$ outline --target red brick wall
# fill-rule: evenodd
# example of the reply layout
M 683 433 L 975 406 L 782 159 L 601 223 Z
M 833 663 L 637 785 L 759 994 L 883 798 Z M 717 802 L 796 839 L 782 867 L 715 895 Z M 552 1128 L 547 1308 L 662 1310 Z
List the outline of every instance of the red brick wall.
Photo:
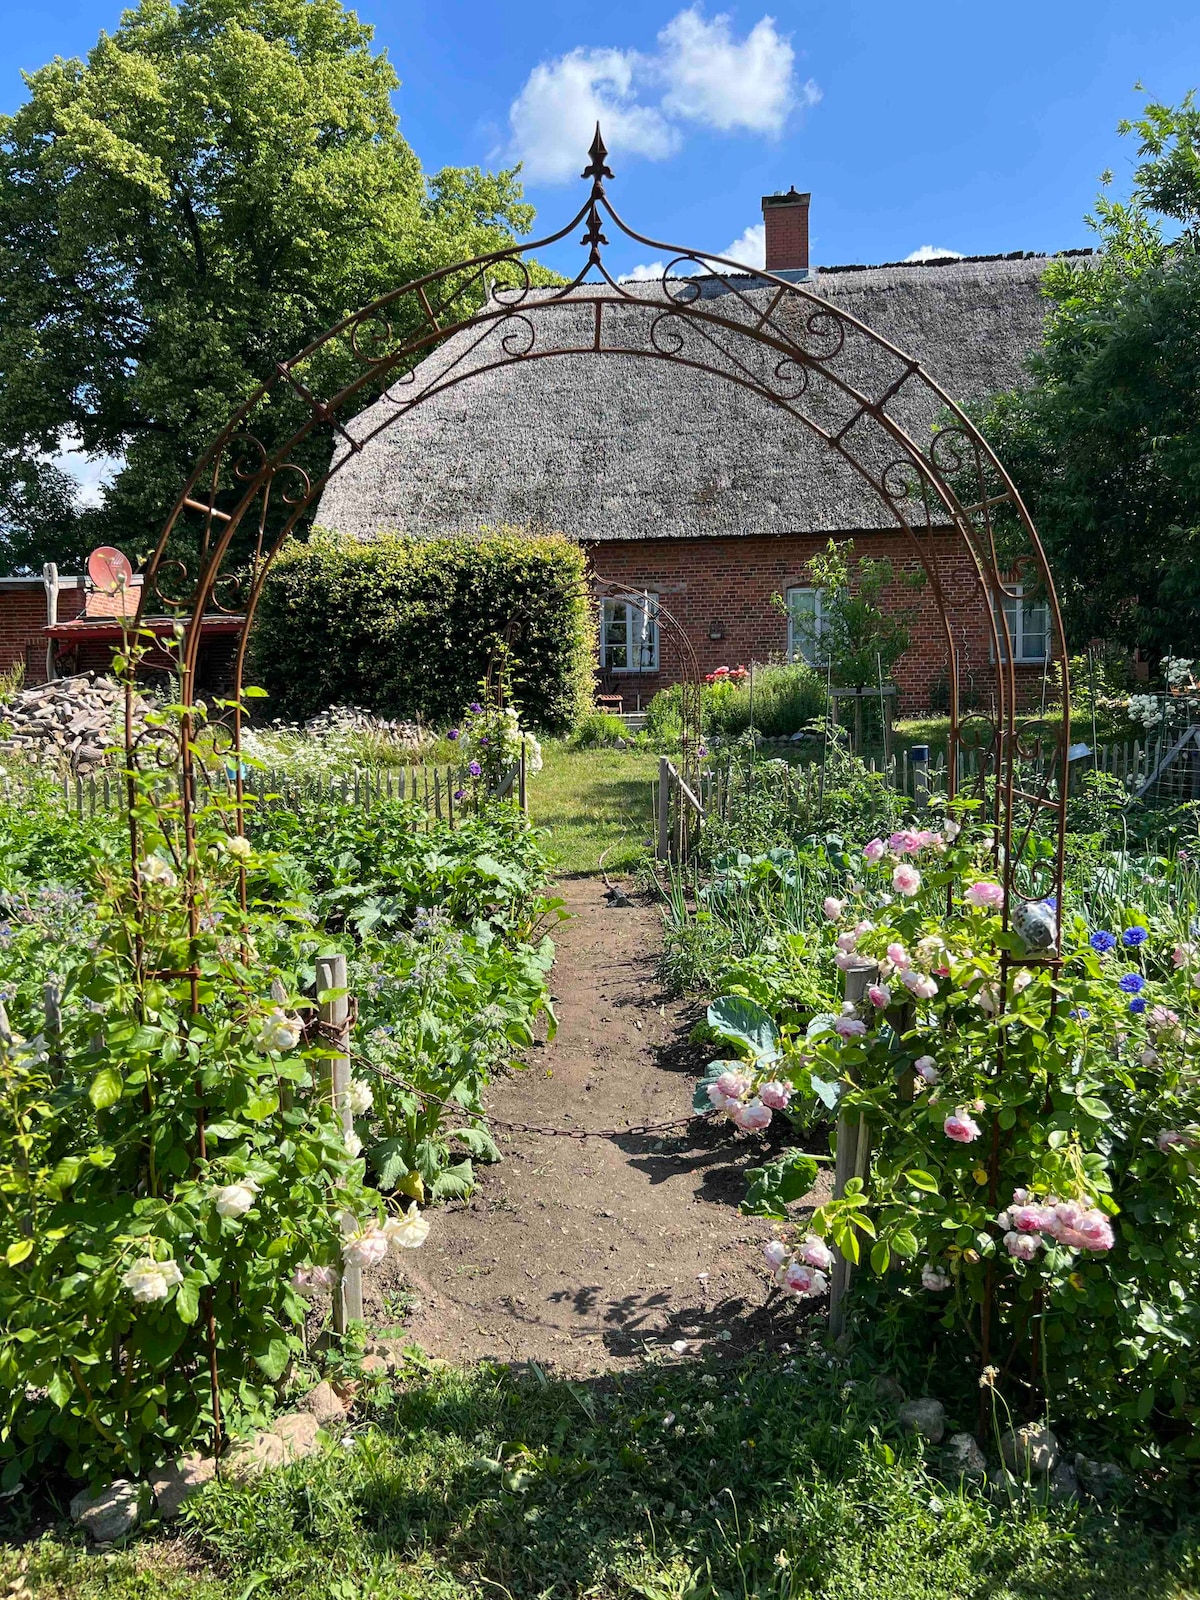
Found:
M 46 594 L 42 583 L 13 583 L 0 579 L 0 672 L 6 672 L 19 662 L 26 666 L 26 682 L 42 682 L 45 677 L 45 649 L 47 641 L 43 630 L 47 622 Z M 68 621 L 81 613 L 84 600 L 83 588 L 65 587 L 59 591 L 58 617 L 60 621 Z
M 596 575 L 660 595 L 660 604 L 686 632 L 703 672 L 784 657 L 787 647 L 787 618 L 772 602 L 772 595 L 809 584 L 807 561 L 826 547 L 827 539 L 817 534 L 684 540 L 599 541 L 586 546 Z M 923 712 L 948 671 L 945 637 L 932 587 L 909 588 L 902 579 L 919 568 L 899 535 L 875 532 L 853 536 L 855 555 L 891 559 L 896 579 L 879 603 L 887 610 L 912 614 L 912 643 L 894 671 L 902 711 Z M 927 539 L 955 629 L 963 687 L 973 686 L 983 705 L 994 701 L 996 674 L 990 660 L 990 629 L 971 564 L 956 537 L 948 533 Z M 623 693 L 630 708 L 640 694 L 643 706 L 657 690 L 683 677 L 683 651 L 667 622 L 661 625 L 659 673 L 618 673 L 604 679 L 604 691 Z M 1043 672 L 1039 665 L 1017 668 L 1019 683 L 1029 697 L 1040 695 Z M 717 642 L 708 637 L 712 623 L 720 622 L 725 636 Z

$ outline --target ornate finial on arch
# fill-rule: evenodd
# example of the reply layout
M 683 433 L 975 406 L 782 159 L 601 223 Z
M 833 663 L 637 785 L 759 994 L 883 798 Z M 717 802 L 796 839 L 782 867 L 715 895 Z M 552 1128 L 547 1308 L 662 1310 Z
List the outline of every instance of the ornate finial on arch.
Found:
M 593 141 L 589 149 L 591 160 L 580 177 L 593 179 L 595 189 L 600 189 L 604 178 L 613 178 L 614 174 L 606 164 L 607 150 L 602 138 L 600 125 L 597 120 Z

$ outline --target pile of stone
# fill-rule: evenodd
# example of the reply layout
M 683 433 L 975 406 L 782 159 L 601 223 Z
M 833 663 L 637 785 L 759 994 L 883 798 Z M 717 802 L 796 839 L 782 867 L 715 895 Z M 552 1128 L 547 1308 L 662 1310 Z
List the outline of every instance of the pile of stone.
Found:
M 0 707 L 0 751 L 20 754 L 40 767 L 85 775 L 103 764 L 108 750 L 123 739 L 124 690 L 117 681 L 96 672 L 87 672 L 23 689 Z M 136 731 L 142 731 L 148 707 L 139 697 L 134 700 Z
M 400 745 L 418 747 L 426 741 L 428 735 L 419 723 L 401 720 L 382 719 L 362 707 L 338 705 L 330 707 L 308 720 L 304 725 L 304 733 L 317 738 L 362 733 L 375 735 Z

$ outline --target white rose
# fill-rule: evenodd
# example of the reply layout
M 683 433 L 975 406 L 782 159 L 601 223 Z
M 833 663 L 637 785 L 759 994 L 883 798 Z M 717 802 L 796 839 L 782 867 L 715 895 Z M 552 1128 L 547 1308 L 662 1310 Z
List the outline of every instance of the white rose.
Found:
M 372 1108 L 373 1100 L 373 1093 L 371 1087 L 365 1080 L 357 1079 L 351 1079 L 347 1086 L 344 1097 L 346 1105 L 353 1115 L 363 1115 Z
M 383 1231 L 390 1246 L 401 1249 L 418 1249 L 424 1244 L 430 1231 L 430 1222 L 414 1203 L 401 1217 L 391 1217 L 385 1222 Z
M 166 887 L 173 887 L 177 880 L 175 872 L 168 862 L 161 856 L 155 854 L 149 856 L 139 864 L 137 871 L 138 878 L 145 885 L 157 884 Z
M 347 1150 L 351 1157 L 355 1159 L 361 1154 L 362 1146 L 361 1138 L 352 1130 L 345 1134 L 344 1141 Z
M 257 1035 L 257 1048 L 264 1053 L 283 1053 L 295 1048 L 301 1036 L 302 1027 L 298 1019 L 276 1006 L 261 1023 Z
M 251 856 L 252 851 L 250 841 L 243 835 L 224 835 L 220 841 L 220 846 L 224 852 L 238 860 L 245 861 Z
M 122 1285 L 130 1291 L 134 1300 L 141 1303 L 152 1303 L 166 1300 L 171 1290 L 183 1282 L 183 1275 L 174 1260 L 158 1262 L 150 1258 L 142 1258 L 122 1276 Z
M 216 1199 L 216 1211 L 224 1218 L 234 1218 L 241 1217 L 249 1211 L 253 1204 L 258 1185 L 253 1179 L 247 1178 L 225 1186 L 218 1191 Z
M 388 1246 L 388 1241 L 383 1231 L 374 1223 L 365 1229 L 347 1239 L 343 1247 L 343 1257 L 346 1265 L 366 1269 L 376 1266 L 386 1257 Z

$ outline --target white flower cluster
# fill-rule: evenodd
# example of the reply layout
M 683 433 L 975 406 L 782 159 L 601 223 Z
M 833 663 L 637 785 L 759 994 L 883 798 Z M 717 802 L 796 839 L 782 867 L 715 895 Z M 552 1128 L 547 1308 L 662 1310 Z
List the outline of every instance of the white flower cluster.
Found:
M 414 1203 L 400 1216 L 389 1217 L 382 1226 L 373 1221 L 346 1239 L 342 1253 L 346 1265 L 366 1270 L 384 1261 L 389 1249 L 417 1249 L 424 1245 L 430 1230 L 430 1222 Z
M 466 726 L 460 736 L 460 748 L 482 762 L 486 751 L 493 763 L 505 770 L 519 761 L 523 740 L 526 754 L 526 772 L 532 774 L 541 770 L 543 763 L 541 744 L 533 734 L 521 728 L 517 709 L 510 705 L 480 720 L 478 732 Z M 487 740 L 486 746 L 480 747 L 480 740 Z

